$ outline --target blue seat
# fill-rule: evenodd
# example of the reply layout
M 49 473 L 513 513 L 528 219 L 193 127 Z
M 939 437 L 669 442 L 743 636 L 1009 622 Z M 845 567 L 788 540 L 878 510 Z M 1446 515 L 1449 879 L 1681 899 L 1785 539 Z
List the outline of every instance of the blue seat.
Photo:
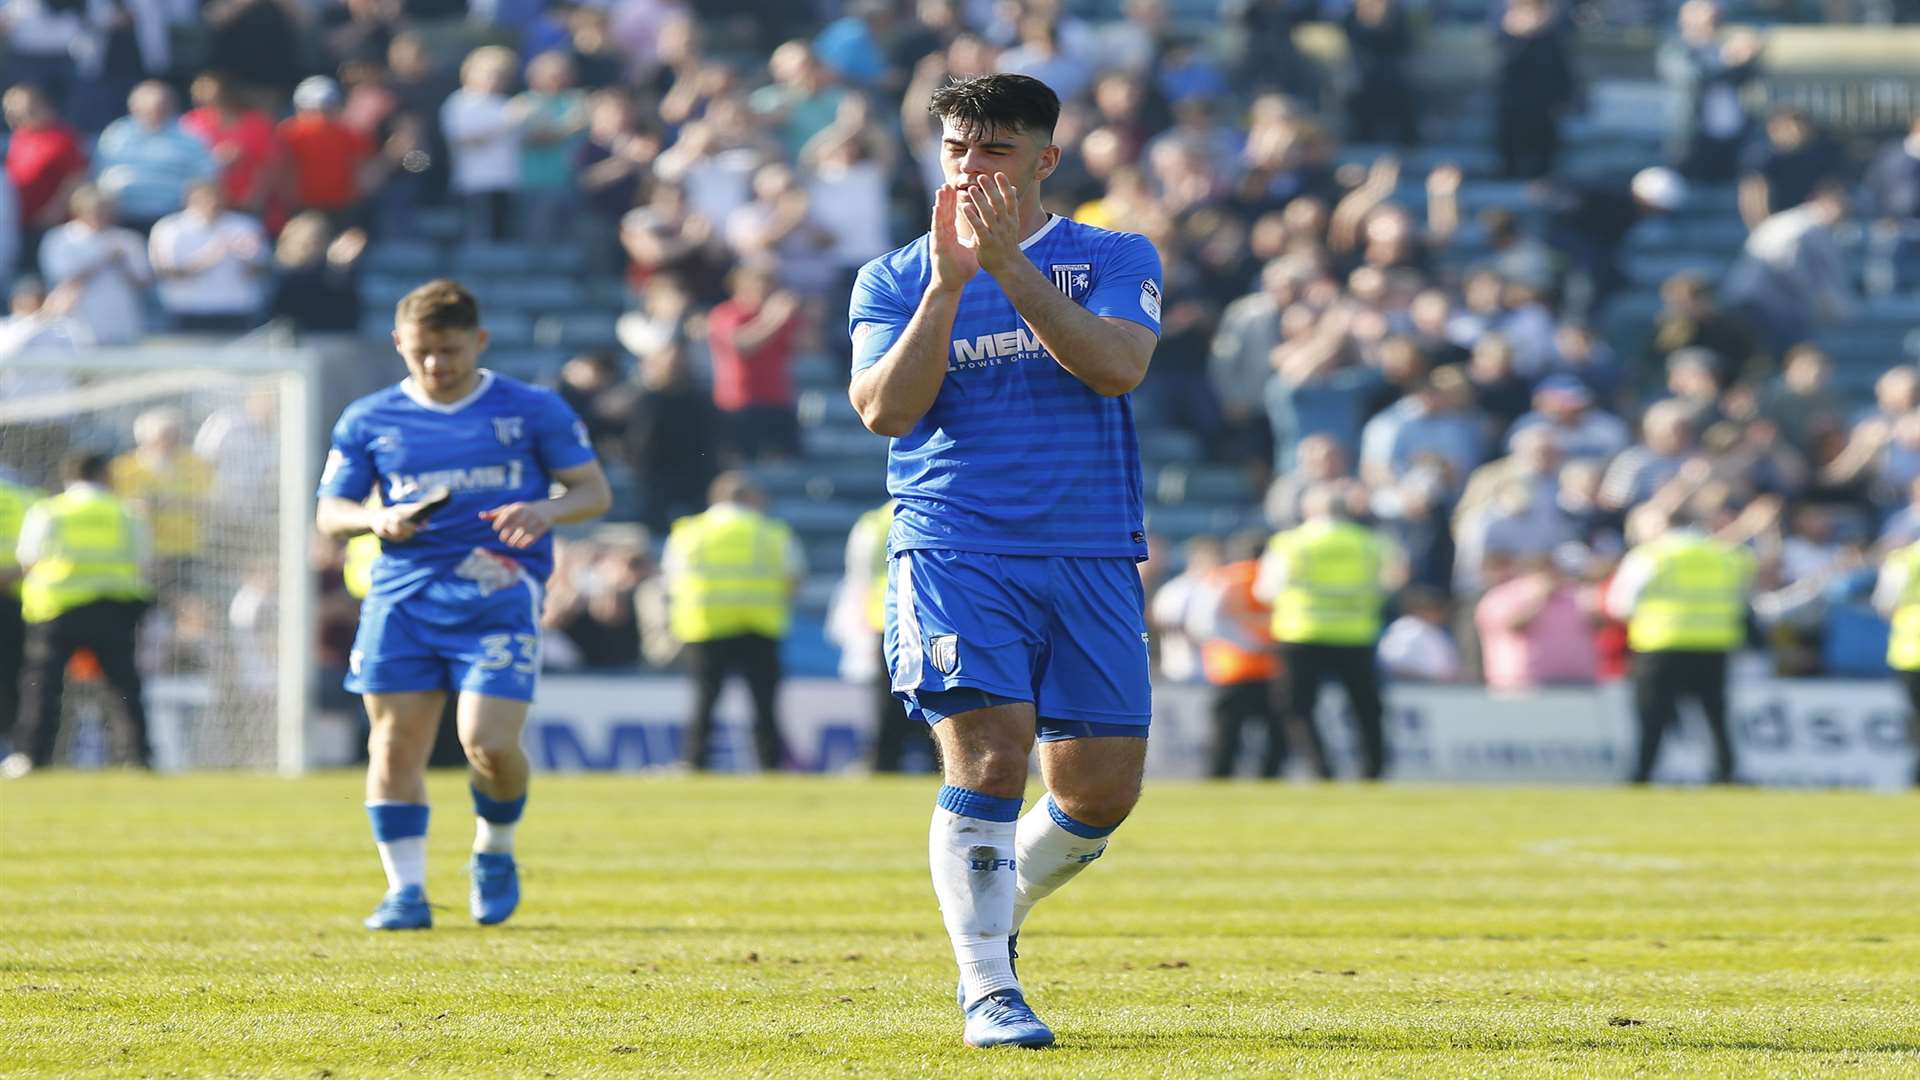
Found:
M 397 275 L 410 275 L 417 278 L 430 278 L 441 273 L 448 265 L 445 255 L 439 245 L 428 241 L 401 239 L 387 239 L 369 246 L 364 263 L 365 269 L 370 272 L 381 272 Z
M 534 326 L 534 339 L 544 347 L 576 351 L 588 349 L 618 349 L 615 328 L 617 314 L 597 312 L 576 312 L 562 315 L 545 315 L 536 320 Z

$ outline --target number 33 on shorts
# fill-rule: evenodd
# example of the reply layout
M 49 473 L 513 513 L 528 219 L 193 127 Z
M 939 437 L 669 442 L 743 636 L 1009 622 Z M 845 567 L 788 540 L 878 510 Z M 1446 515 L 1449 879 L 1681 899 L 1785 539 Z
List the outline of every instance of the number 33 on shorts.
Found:
M 530 676 L 538 672 L 540 644 L 539 635 L 526 633 L 509 634 L 501 633 L 482 636 L 478 641 L 484 655 L 473 665 L 482 670 L 491 671 L 511 668 L 515 673 Z M 519 659 L 514 656 L 516 645 Z

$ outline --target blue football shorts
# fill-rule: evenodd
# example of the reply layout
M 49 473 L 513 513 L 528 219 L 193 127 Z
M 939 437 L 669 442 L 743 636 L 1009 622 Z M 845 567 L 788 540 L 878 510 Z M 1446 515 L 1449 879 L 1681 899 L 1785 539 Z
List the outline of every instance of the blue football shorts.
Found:
M 912 715 L 933 726 L 953 714 L 998 704 L 1025 702 L 1034 704 L 1041 741 L 1112 735 L 1145 737 L 1152 713 L 1144 591 L 1133 559 L 1117 557 L 1019 556 L 922 549 L 898 553 L 889 564 L 885 646 L 893 690 Z
M 436 580 L 425 588 L 393 600 L 370 595 L 363 602 L 345 688 L 354 693 L 394 693 L 418 691 L 454 691 L 531 702 L 537 683 L 540 661 L 539 623 L 543 589 L 524 571 L 513 585 L 492 589 L 463 580 Z

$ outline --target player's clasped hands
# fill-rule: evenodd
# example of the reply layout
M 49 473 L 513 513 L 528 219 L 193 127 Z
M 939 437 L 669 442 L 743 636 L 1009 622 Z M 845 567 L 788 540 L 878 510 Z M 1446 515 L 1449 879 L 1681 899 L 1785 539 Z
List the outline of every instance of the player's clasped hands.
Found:
M 980 267 L 993 274 L 1023 257 L 1020 248 L 1021 236 L 1016 189 L 1004 173 L 995 173 L 988 176 L 972 178 L 958 190 L 958 208 L 973 232 L 973 246 Z
M 479 512 L 479 516 L 491 523 L 497 535 L 510 546 L 516 548 L 527 548 L 550 530 L 552 523 L 546 512 L 535 504 L 519 502 Z

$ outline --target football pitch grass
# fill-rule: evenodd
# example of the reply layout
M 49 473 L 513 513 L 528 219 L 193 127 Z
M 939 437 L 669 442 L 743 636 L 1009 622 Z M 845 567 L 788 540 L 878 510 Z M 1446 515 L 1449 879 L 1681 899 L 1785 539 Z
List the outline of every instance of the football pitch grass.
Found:
M 924 866 L 932 780 L 538 777 L 521 837 L 525 903 L 505 927 L 477 929 L 466 915 L 464 863 L 472 821 L 459 774 L 436 775 L 429 889 L 438 926 L 428 933 L 371 934 L 358 926 L 382 890 L 354 774 L 291 780 L 223 775 L 44 774 L 0 787 L 0 1076 L 1182 1076 L 1913 1076 L 1920 1072 L 1920 801 L 1905 796 L 1800 792 L 1154 785 L 1105 858 L 1037 910 L 1023 935 L 1021 969 L 1032 1001 L 1061 1037 L 1053 1051 L 971 1051 L 960 1045 L 952 963 Z

